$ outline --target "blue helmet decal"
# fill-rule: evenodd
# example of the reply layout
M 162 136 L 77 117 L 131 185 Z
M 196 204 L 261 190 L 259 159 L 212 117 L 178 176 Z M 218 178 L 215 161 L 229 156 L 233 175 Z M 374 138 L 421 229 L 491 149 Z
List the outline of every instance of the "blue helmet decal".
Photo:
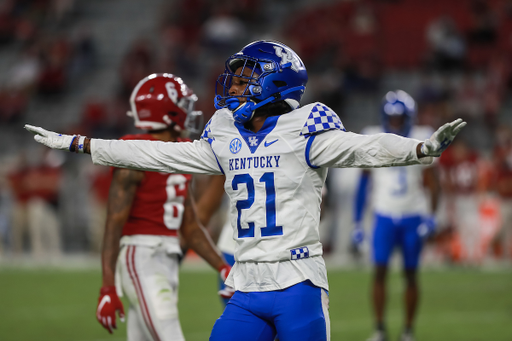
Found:
M 307 71 L 301 59 L 292 49 L 281 43 L 274 41 L 256 41 L 246 46 L 239 52 L 229 57 L 225 64 L 225 71 L 217 79 L 216 88 L 215 107 L 218 109 L 227 108 L 233 112 L 235 120 L 241 123 L 245 123 L 251 119 L 256 109 L 270 102 L 285 101 L 294 109 L 298 107 L 308 80 Z M 235 85 L 244 91 L 233 91 Z
M 402 90 L 397 90 L 395 91 L 389 91 L 384 97 L 382 101 L 381 111 L 382 123 L 385 132 L 392 133 L 403 136 L 408 136 L 412 127 L 415 122 L 416 114 L 416 104 L 413 98 L 409 94 Z M 399 120 L 395 119 L 399 118 Z

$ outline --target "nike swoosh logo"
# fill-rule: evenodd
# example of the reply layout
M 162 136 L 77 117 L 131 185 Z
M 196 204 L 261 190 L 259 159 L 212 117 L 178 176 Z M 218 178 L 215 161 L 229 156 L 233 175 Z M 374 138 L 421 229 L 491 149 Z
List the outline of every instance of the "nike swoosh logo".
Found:
M 100 316 L 100 313 L 103 307 L 106 303 L 111 303 L 111 299 L 109 295 L 107 295 L 103 297 L 98 306 L 97 313 L 98 316 Z
M 274 143 L 278 141 L 278 139 L 275 140 L 270 142 L 265 141 L 264 145 L 266 146 L 264 147 L 267 147 Z

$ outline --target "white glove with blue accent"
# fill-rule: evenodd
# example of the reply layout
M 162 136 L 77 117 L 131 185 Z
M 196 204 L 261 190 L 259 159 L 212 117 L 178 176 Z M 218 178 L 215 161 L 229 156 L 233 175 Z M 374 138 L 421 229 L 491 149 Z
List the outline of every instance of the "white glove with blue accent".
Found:
M 452 122 L 447 123 L 440 127 L 429 139 L 424 141 L 423 145 L 421 147 L 421 152 L 426 156 L 439 157 L 444 150 L 448 147 L 455 137 L 459 132 L 467 123 L 460 118 Z
M 34 134 L 34 140 L 50 148 L 54 149 L 72 151 L 71 147 L 77 135 L 68 135 L 60 134 L 50 131 L 48 131 L 40 127 L 29 125 L 25 125 L 24 128 Z
M 356 223 L 356 225 L 353 230 L 351 234 L 351 240 L 353 245 L 359 247 L 363 242 L 365 237 L 365 233 L 360 223 Z
M 422 219 L 422 223 L 418 226 L 417 231 L 418 235 L 423 239 L 427 239 L 435 233 L 436 225 L 436 221 L 435 216 L 427 216 Z

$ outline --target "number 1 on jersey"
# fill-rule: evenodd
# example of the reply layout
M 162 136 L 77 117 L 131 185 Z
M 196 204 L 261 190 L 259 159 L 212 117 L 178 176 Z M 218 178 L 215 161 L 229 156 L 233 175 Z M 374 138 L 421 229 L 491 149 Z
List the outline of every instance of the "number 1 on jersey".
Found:
M 283 230 L 282 226 L 276 226 L 276 199 L 274 179 L 274 173 L 268 172 L 270 173 L 264 173 L 259 182 L 265 183 L 266 199 L 266 218 L 267 226 L 261 228 L 261 236 L 264 237 L 279 235 L 283 235 Z M 245 182 L 248 194 L 248 199 L 237 201 L 236 206 L 238 212 L 237 221 L 238 238 L 254 237 L 254 222 L 248 222 L 249 228 L 247 229 L 242 229 L 241 222 L 241 209 L 248 209 L 253 205 L 255 194 L 254 179 L 248 174 L 238 174 L 233 178 L 232 185 L 233 190 L 238 190 L 238 185 Z
M 267 226 L 261 228 L 261 236 L 266 237 L 266 236 L 283 235 L 282 226 L 276 226 L 276 205 L 275 201 L 276 197 L 275 192 L 274 177 L 274 173 L 266 173 L 260 178 L 260 182 L 265 182 L 266 198 L 266 216 Z

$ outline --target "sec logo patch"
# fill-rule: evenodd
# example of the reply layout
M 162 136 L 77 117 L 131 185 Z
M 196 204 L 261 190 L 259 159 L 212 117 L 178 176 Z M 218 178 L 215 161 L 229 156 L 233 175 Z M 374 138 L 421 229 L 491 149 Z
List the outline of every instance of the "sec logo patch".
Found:
M 230 143 L 230 151 L 234 154 L 238 153 L 240 150 L 242 146 L 242 143 L 240 139 L 238 138 L 234 138 Z

